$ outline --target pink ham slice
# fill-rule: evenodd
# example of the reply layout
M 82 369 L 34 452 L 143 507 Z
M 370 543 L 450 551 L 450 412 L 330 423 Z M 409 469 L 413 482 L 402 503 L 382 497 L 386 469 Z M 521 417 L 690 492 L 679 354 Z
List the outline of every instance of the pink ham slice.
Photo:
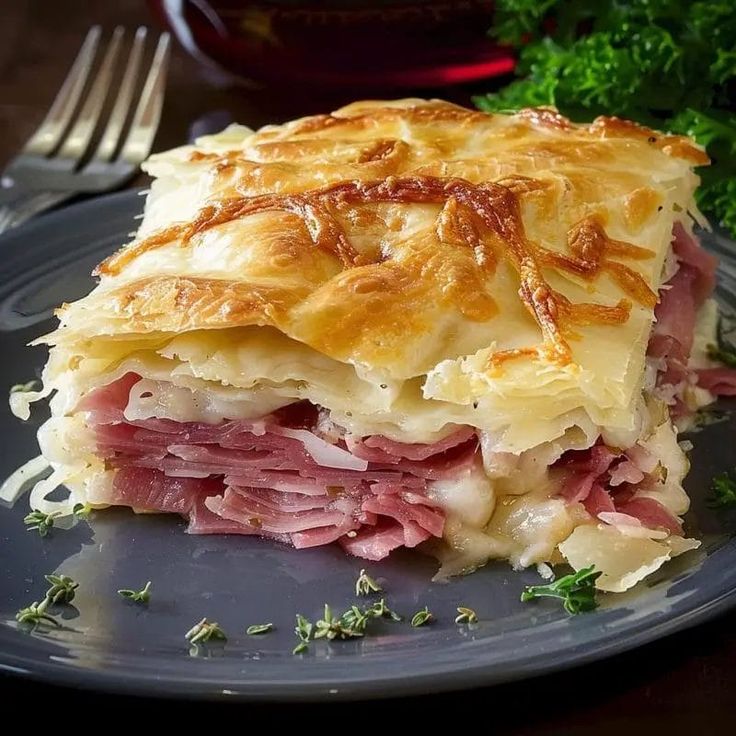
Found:
M 679 263 L 678 271 L 660 293 L 660 301 L 655 311 L 656 322 L 648 345 L 648 356 L 661 360 L 661 368 L 657 377 L 657 386 L 675 386 L 695 383 L 716 395 L 736 395 L 736 370 L 726 367 L 696 370 L 689 368 L 688 363 L 692 349 L 696 323 L 697 311 L 711 294 L 715 285 L 717 259 L 702 248 L 696 239 L 687 233 L 678 222 L 673 231 L 673 248 Z M 686 415 L 690 412 L 676 394 L 671 411 L 675 417 Z
M 687 233 L 682 224 L 678 223 L 673 227 L 673 248 L 681 267 L 685 266 L 696 273 L 693 285 L 693 294 L 696 306 L 700 307 L 712 293 L 715 287 L 716 281 L 717 258 L 703 249 L 697 239 Z
M 431 444 L 409 444 L 396 442 L 379 435 L 372 435 L 362 439 L 347 436 L 348 447 L 353 454 L 369 461 L 385 463 L 398 463 L 405 460 L 421 461 L 444 452 L 469 441 L 473 438 L 475 431 L 470 427 L 462 427 L 442 440 Z
M 725 367 L 717 367 L 719 368 L 701 369 L 697 371 L 698 386 L 706 389 L 715 395 L 722 396 L 736 396 L 736 369 Z
M 259 531 L 253 527 L 222 518 L 213 512 L 205 505 L 206 497 L 198 496 L 190 512 L 187 532 L 191 534 L 228 534 L 251 535 L 259 535 Z
M 129 506 L 136 510 L 175 513 L 186 515 L 190 513 L 198 498 L 203 498 L 219 491 L 220 484 L 210 479 L 182 478 L 169 478 L 159 471 L 128 467 L 116 473 L 109 496 L 99 499 L 95 498 L 95 502 Z
M 586 498 L 584 499 L 583 504 L 586 510 L 593 518 L 597 518 L 599 513 L 608 512 L 615 512 L 616 508 L 612 497 L 604 487 L 599 483 L 592 484 L 592 486 Z
M 95 501 L 189 516 L 189 533 L 242 534 L 269 537 L 302 548 L 340 542 L 347 551 L 380 559 L 399 546 L 412 547 L 443 532 L 444 514 L 427 496 L 427 481 L 457 473 L 473 462 L 478 449 L 474 430 L 462 427 L 439 442 L 429 445 L 405 445 L 382 438 L 353 439 L 351 446 L 336 438 L 330 443 L 313 432 L 320 420 L 319 409 L 301 401 L 255 422 L 227 420 L 217 425 L 156 419 L 127 421 L 123 414 L 132 388 L 140 377 L 130 373 L 87 396 L 79 407 L 88 413 L 88 421 L 95 428 L 99 453 L 117 472 L 108 496 Z M 352 450 L 363 447 L 369 459 Z
M 605 473 L 618 455 L 605 445 L 599 444 L 587 450 L 577 451 L 569 451 L 557 462 L 555 467 L 562 469 L 565 475 L 560 493 L 569 503 L 580 502 L 585 502 L 592 490 L 597 479 Z
M 631 460 L 625 459 L 611 468 L 609 480 L 609 485 L 614 487 L 619 486 L 624 483 L 637 484 L 645 479 L 645 473 Z
M 681 535 L 683 530 L 679 521 L 664 506 L 654 499 L 640 496 L 623 503 L 617 505 L 616 511 L 633 517 L 639 520 L 645 527 L 653 529 L 665 529 L 672 534 Z
M 400 525 L 387 525 L 374 528 L 366 527 L 353 537 L 347 536 L 340 538 L 339 543 L 347 552 L 358 557 L 376 561 L 382 559 L 395 549 L 405 546 L 405 540 L 404 531 Z M 425 540 L 430 538 L 430 533 L 425 532 Z
M 591 517 L 598 518 L 599 514 L 625 514 L 638 520 L 643 526 L 653 529 L 665 529 L 673 534 L 682 534 L 682 527 L 678 519 L 656 500 L 637 493 L 637 484 L 647 482 L 650 469 L 648 465 L 643 469 L 639 467 L 634 460 L 600 444 L 586 450 L 566 452 L 553 466 L 563 472 L 563 477 L 560 494 L 569 503 L 580 502 Z M 644 454 L 631 451 L 632 457 Z

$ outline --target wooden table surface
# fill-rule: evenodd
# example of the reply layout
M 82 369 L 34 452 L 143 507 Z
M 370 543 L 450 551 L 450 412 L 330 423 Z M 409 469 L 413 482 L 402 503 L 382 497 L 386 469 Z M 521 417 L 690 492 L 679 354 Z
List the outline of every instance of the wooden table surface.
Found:
M 392 714 L 397 707 L 412 715 L 438 708 L 449 714 L 461 712 L 480 717 L 491 733 L 530 734 L 630 734 L 729 733 L 736 720 L 736 625 L 731 615 L 598 664 L 530 681 L 483 690 L 390 702 Z M 0 0 L 0 164 L 4 163 L 33 131 L 50 103 L 87 28 L 97 22 L 109 29 L 118 23 L 130 28 L 152 23 L 143 0 L 92 1 L 88 0 Z M 173 58 L 162 122 L 155 146 L 158 151 L 181 143 L 213 113 L 254 126 L 336 106 L 361 92 L 347 93 L 343 99 L 318 100 L 311 96 L 300 100 L 285 80 L 283 89 L 252 93 L 202 69 L 177 48 Z M 69 724 L 76 721 L 89 705 L 104 705 L 123 713 L 134 707 L 137 718 L 155 716 L 163 706 L 158 701 L 86 694 L 0 676 L 0 690 L 6 703 L 30 696 L 48 713 L 70 712 Z M 373 704 L 368 706 L 332 705 L 330 715 L 384 712 L 385 705 Z M 178 705 L 175 712 L 188 718 L 196 712 L 211 715 L 215 706 L 188 703 Z M 319 706 L 279 707 L 279 716 L 319 714 Z M 248 707 L 250 715 L 268 717 L 276 712 L 274 706 Z M 432 91 L 462 101 L 469 90 Z M 47 722 L 40 714 L 33 722 Z

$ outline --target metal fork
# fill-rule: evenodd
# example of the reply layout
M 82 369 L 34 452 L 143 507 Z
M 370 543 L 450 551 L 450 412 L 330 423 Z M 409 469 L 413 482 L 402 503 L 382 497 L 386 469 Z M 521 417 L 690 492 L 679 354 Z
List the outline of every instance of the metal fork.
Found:
M 97 26 L 90 29 L 69 73 L 41 125 L 3 172 L 0 183 L 0 233 L 80 193 L 105 192 L 121 186 L 137 172 L 140 164 L 149 154 L 160 120 L 170 48 L 170 38 L 167 32 L 160 35 L 131 123 L 126 126 L 137 86 L 145 48 L 147 28 L 137 28 L 111 112 L 105 122 L 103 112 L 120 54 L 125 28 L 116 27 L 102 57 L 97 74 L 90 75 L 100 44 L 101 28 Z M 90 156 L 94 139 L 98 141 Z M 82 103 L 85 88 L 89 89 Z

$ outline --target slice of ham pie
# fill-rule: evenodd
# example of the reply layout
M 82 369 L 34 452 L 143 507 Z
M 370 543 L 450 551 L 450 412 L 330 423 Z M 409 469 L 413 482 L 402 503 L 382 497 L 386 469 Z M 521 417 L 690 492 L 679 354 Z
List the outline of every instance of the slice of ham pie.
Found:
M 529 109 L 513 115 L 490 115 L 438 101 L 356 102 L 333 113 L 252 131 L 239 125 L 150 158 L 144 168 L 155 178 L 136 239 L 97 266 L 99 283 L 87 297 L 58 309 L 59 328 L 39 341 L 51 346 L 41 392 L 12 394 L 13 411 L 27 419 L 30 402 L 51 395 L 52 416 L 39 431 L 40 450 L 53 472 L 30 492 L 33 509 L 69 513 L 76 503 L 182 515 L 192 534 L 255 535 L 300 549 L 336 543 L 349 554 L 378 561 L 400 547 L 417 547 L 439 558 L 441 576 L 471 571 L 491 559 L 508 559 L 515 568 L 567 561 L 576 571 L 595 564 L 601 590 L 623 591 L 676 555 L 699 545 L 681 526 L 689 501 L 681 485 L 689 467 L 677 434 L 695 410 L 736 389 L 736 373 L 710 363 L 705 351 L 715 332 L 714 261 L 693 235 L 694 221 L 706 226 L 692 199 L 699 180 L 692 168 L 709 163 L 704 151 L 687 138 L 665 135 L 610 116 L 578 126 L 551 109 Z M 46 498 L 62 483 L 70 492 L 65 502 Z

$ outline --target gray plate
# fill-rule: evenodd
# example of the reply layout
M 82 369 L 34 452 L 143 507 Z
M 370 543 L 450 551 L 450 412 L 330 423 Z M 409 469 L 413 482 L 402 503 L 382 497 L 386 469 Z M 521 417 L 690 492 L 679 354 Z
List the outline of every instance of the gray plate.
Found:
M 294 613 L 317 618 L 325 601 L 340 609 L 353 601 L 353 584 L 362 563 L 333 548 L 299 551 L 246 537 L 201 537 L 184 535 L 184 523 L 171 516 L 137 516 L 123 509 L 105 512 L 71 530 L 55 530 L 45 540 L 25 530 L 22 521 L 28 502 L 23 498 L 12 511 L 0 509 L 0 669 L 63 684 L 145 694 L 284 700 L 380 697 L 454 689 L 513 680 L 569 667 L 630 649 L 713 616 L 736 602 L 736 541 L 732 537 L 736 516 L 723 520 L 705 509 L 704 492 L 713 474 L 734 465 L 734 418 L 707 427 L 694 438 L 693 469 L 687 481 L 695 504 L 687 519 L 691 531 L 705 540 L 703 547 L 672 562 L 628 595 L 606 597 L 596 613 L 569 618 L 552 600 L 524 605 L 518 601 L 523 585 L 540 582 L 534 570 L 514 574 L 505 563 L 491 564 L 473 575 L 444 584 L 430 583 L 435 564 L 416 553 L 401 553 L 368 569 L 383 582 L 392 607 L 408 615 L 427 604 L 438 618 L 434 625 L 414 630 L 405 623 L 381 623 L 365 640 L 314 644 L 306 656 L 292 657 Z M 60 302 L 82 296 L 93 284 L 88 275 L 94 264 L 125 240 L 142 202 L 135 193 L 127 192 L 80 204 L 42 218 L 0 239 L 0 355 L 0 388 L 37 376 L 45 358 L 45 350 L 23 345 L 51 328 L 50 311 Z M 64 613 L 64 629 L 28 633 L 15 625 L 14 612 L 45 593 L 44 573 L 66 573 L 82 583 L 73 606 Z M 3 477 L 37 452 L 35 435 L 43 410 L 25 425 L 12 418 L 3 399 L 0 403 Z M 203 615 L 219 622 L 229 635 L 227 644 L 191 657 L 183 633 Z M 722 255 L 720 299 L 727 313 L 734 313 L 734 252 L 727 240 L 710 236 L 707 243 Z M 117 588 L 141 586 L 147 579 L 153 580 L 153 599 L 147 610 L 123 601 L 115 594 Z M 473 607 L 483 620 L 471 629 L 453 624 L 457 604 Z M 263 637 L 245 637 L 246 625 L 271 621 L 277 630 Z

